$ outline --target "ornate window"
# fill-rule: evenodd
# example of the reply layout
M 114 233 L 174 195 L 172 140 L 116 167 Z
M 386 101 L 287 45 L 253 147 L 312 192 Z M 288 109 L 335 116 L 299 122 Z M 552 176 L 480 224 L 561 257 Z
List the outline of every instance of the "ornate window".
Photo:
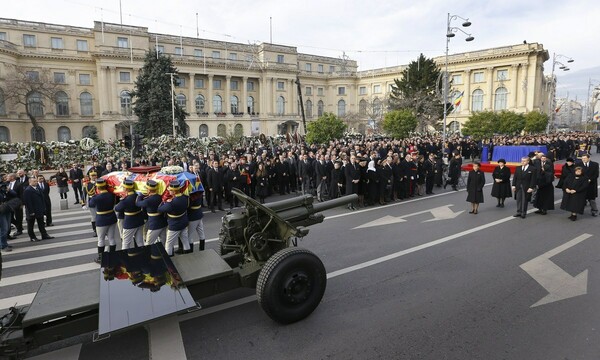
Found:
M 477 89 L 473 91 L 472 96 L 472 103 L 471 110 L 472 112 L 479 111 L 483 111 L 483 100 L 484 94 L 483 90 L 479 89 Z
M 183 94 L 177 94 L 176 99 L 176 101 L 178 105 L 181 109 L 186 109 L 187 99 L 185 95 Z
M 0 142 L 10 142 L 10 131 L 7 127 L 3 126 L 0 126 Z
M 339 118 L 340 117 L 345 116 L 346 108 L 346 104 L 344 100 L 339 100 L 337 106 L 337 110 Z
M 285 100 L 283 96 L 279 96 L 277 99 L 277 104 L 276 102 L 277 110 L 277 114 L 280 115 L 284 115 L 285 113 Z
M 380 118 L 382 115 L 383 109 L 381 100 L 377 98 L 375 98 L 373 102 L 373 117 L 376 118 Z
M 0 90 L 0 115 L 6 115 L 6 110 L 5 103 L 4 94 L 1 88 Z
M 236 96 L 231 96 L 230 101 L 230 106 L 231 112 L 232 114 L 236 114 L 239 112 L 238 109 L 238 97 Z
M 121 114 L 127 116 L 131 116 L 132 114 L 132 101 L 131 96 L 129 92 L 124 90 L 120 94 L 120 98 Z
M 65 126 L 60 126 L 57 131 L 57 133 L 58 141 L 62 142 L 66 142 L 70 140 L 71 138 L 71 132 L 69 128 Z
M 243 135 L 243 125 L 239 124 L 236 124 L 234 128 L 234 135 L 237 137 L 242 137 Z
M 31 129 L 31 137 L 32 141 L 44 142 L 45 140 L 45 133 L 44 129 L 40 126 L 36 127 Z
M 495 94 L 495 98 L 494 109 L 496 111 L 506 110 L 507 108 L 507 96 L 508 92 L 506 88 L 502 87 L 501 87 L 496 90 Z
M 254 105 L 254 99 L 252 96 L 248 96 L 247 101 L 247 110 L 249 114 L 253 114 L 255 112 Z
M 69 114 L 69 108 L 68 97 L 66 93 L 62 91 L 58 91 L 55 95 L 56 111 L 56 115 L 59 116 L 68 116 Z
M 196 112 L 197 114 L 201 114 L 205 112 L 205 99 L 203 95 L 198 95 L 195 100 L 195 104 Z
M 312 109 L 313 105 L 311 100 L 307 100 L 306 103 L 306 116 L 310 118 L 312 118 Z
M 359 101 L 359 115 L 364 116 L 368 115 L 367 114 L 367 101 L 363 99 Z
M 199 137 L 202 138 L 208 137 L 209 132 L 208 131 L 208 126 L 205 124 L 201 124 L 199 128 Z
M 29 114 L 30 114 L 35 117 L 44 115 L 42 97 L 40 93 L 36 92 L 31 92 L 27 97 L 27 107 Z
M 324 110 L 324 104 L 322 100 L 319 100 L 317 106 L 317 116 L 319 117 L 323 116 Z
M 220 95 L 215 95 L 213 98 L 213 109 L 215 113 L 219 113 L 223 112 L 222 103 L 222 99 Z
M 93 134 L 97 134 L 97 129 L 96 127 L 92 125 L 93 126 L 84 126 L 82 130 L 82 138 L 87 138 L 92 137 Z
M 93 115 L 93 104 L 92 95 L 88 92 L 84 92 L 80 94 L 80 107 L 81 115 L 84 116 L 88 116 Z
M 217 128 L 217 136 L 221 137 L 225 137 L 226 135 L 226 126 L 223 124 L 219 124 Z

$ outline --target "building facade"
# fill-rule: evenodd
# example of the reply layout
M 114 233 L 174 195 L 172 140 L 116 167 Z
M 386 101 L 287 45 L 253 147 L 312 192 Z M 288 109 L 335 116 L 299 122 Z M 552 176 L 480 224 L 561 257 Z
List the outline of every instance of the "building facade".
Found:
M 50 79 L 61 86 L 53 100 L 31 94 L 26 103 L 36 106 L 42 138 L 47 141 L 85 138 L 94 128 L 102 139 L 117 139 L 128 133 L 130 123 L 137 120 L 132 111 L 131 91 L 147 50 L 153 48 L 171 56 L 178 71 L 180 81 L 175 90 L 175 99 L 190 115 L 186 118 L 187 134 L 194 137 L 221 136 L 232 133 L 245 135 L 303 133 L 298 90 L 301 90 L 307 122 L 315 119 L 327 111 L 342 117 L 355 131 L 366 132 L 369 126 L 382 118 L 394 79 L 399 78 L 405 66 L 359 71 L 356 61 L 346 59 L 299 53 L 295 47 L 264 43 L 251 45 L 152 33 L 143 27 L 95 22 L 93 29 L 8 19 L 0 19 L 0 141 L 20 142 L 32 140 L 34 133 L 24 105 L 4 100 L 4 80 L 16 66 L 50 74 Z M 465 91 L 461 104 L 448 118 L 450 130 L 456 132 L 473 111 L 506 109 L 521 112 L 548 109 L 549 84 L 543 74 L 543 64 L 549 57 L 541 44 L 532 43 L 449 55 L 449 76 L 452 80 L 452 97 Z M 443 67 L 446 58 L 439 57 L 434 60 Z

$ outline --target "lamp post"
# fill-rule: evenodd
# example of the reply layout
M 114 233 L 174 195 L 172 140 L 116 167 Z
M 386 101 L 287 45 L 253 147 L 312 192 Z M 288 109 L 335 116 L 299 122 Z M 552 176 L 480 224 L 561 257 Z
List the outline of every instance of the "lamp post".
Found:
M 586 124 L 584 129 L 587 131 L 589 123 L 593 123 L 594 119 L 593 118 L 596 101 L 591 102 L 591 93 L 592 89 L 596 90 L 600 90 L 600 80 L 593 79 L 589 78 L 588 89 L 586 101 L 586 111 L 584 115 Z
M 447 17 L 446 45 L 445 56 L 445 67 L 443 87 L 443 99 L 444 103 L 443 120 L 443 135 L 442 150 L 443 152 L 446 141 L 447 135 L 447 116 L 448 90 L 448 86 L 449 82 L 448 75 L 448 61 L 449 43 L 451 38 L 455 37 L 456 33 L 460 31 L 467 36 L 465 41 L 469 42 L 475 39 L 471 34 L 467 33 L 459 27 L 452 27 L 450 23 L 454 20 L 459 19 L 463 20 L 462 27 L 469 27 L 471 23 L 468 18 L 464 18 L 460 16 L 456 15 L 452 15 L 448 12 Z
M 564 55 L 553 53 L 553 57 L 551 77 L 552 85 L 550 95 L 550 99 L 548 103 L 548 113 L 550 118 L 547 125 L 546 131 L 547 135 L 550 131 L 550 125 L 554 126 L 554 116 L 556 112 L 555 102 L 556 88 L 557 81 L 554 76 L 556 64 L 560 65 L 558 69 L 565 71 L 571 70 L 563 62 L 556 60 L 562 58 L 567 59 L 567 63 L 571 63 L 574 62 L 574 59 Z
M 175 107 L 174 88 L 174 81 L 173 76 L 177 74 L 173 73 L 167 73 L 165 74 L 170 75 L 171 88 L 172 116 L 173 136 L 175 139 L 176 135 L 176 131 L 175 112 Z

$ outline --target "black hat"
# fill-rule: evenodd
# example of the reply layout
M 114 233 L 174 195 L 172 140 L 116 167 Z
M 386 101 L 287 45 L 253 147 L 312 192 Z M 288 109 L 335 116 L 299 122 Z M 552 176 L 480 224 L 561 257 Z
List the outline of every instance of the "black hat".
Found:
M 154 180 L 148 180 L 146 184 L 146 187 L 147 189 L 156 190 L 157 188 L 158 183 Z
M 566 159 L 566 162 L 574 162 L 574 159 L 570 157 Z
M 134 181 L 130 179 L 126 179 L 123 183 L 123 187 L 129 189 L 133 189 L 134 185 Z
M 107 186 L 106 180 L 103 178 L 98 178 L 96 181 L 96 186 L 99 188 L 103 188 Z
M 502 158 L 500 159 L 496 162 L 506 164 L 506 160 Z
M 174 180 L 170 182 L 169 185 L 168 189 L 171 190 L 179 190 L 181 186 L 180 182 L 178 180 Z

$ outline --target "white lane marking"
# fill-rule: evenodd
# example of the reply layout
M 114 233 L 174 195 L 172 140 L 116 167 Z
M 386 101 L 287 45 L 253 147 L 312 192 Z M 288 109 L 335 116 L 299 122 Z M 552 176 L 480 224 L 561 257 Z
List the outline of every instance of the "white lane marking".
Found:
M 383 217 L 367 223 L 358 226 L 353 228 L 353 230 L 363 228 L 380 226 L 397 223 L 406 222 L 406 218 L 425 214 L 429 213 L 435 217 L 432 219 L 426 220 L 421 222 L 427 222 L 439 220 L 443 220 L 456 218 L 459 215 L 465 211 L 461 211 L 455 212 L 449 208 L 455 205 L 449 204 L 434 208 L 407 214 L 399 216 L 393 216 L 387 215 Z
M 178 319 L 175 317 L 167 317 L 147 325 L 149 342 L 149 355 L 151 360 L 185 360 L 187 359 L 184 346 Z
M 83 344 L 76 344 L 76 345 L 46 353 L 33 357 L 29 358 L 29 360 L 78 360 L 79 358 L 81 349 Z
M 50 233 L 51 235 L 55 237 L 55 239 L 53 240 L 59 239 L 65 237 L 76 235 L 82 235 L 86 234 L 90 235 L 90 239 L 93 233 L 91 227 L 90 228 L 83 230 L 76 230 L 67 232 L 53 233 L 55 232 Z M 31 241 L 27 238 L 19 238 L 21 239 L 13 240 L 9 240 L 9 244 L 13 245 L 16 244 L 27 243 L 31 243 Z
M 548 294 L 530 307 L 534 307 L 586 294 L 588 289 L 588 271 L 587 269 L 575 276 L 572 276 L 550 260 L 550 258 L 568 249 L 593 236 L 590 234 L 583 234 L 519 266 L 543 287 L 545 288 Z
M 6 298 L 0 299 L 0 310 L 8 309 L 9 308 L 13 306 L 18 306 L 29 305 L 33 300 L 36 294 L 37 293 L 28 293 L 30 294 L 25 294 Z
M 38 272 L 19 275 L 14 276 L 10 277 L 4 277 L 0 282 L 0 287 L 2 287 L 45 279 L 55 277 L 87 271 L 94 270 L 98 271 L 99 265 L 95 263 L 91 263 L 87 264 L 84 264 L 48 270 Z
M 56 222 L 62 222 L 76 220 L 84 220 L 86 219 L 91 220 L 91 217 L 89 213 L 87 214 L 79 214 L 79 216 L 70 216 L 56 217 L 53 215 L 52 217 L 53 223 Z
M 63 253 L 49 255 L 30 258 L 23 259 L 19 260 L 8 261 L 3 263 L 3 269 L 35 264 L 52 261 L 82 256 L 92 255 L 97 253 L 97 248 L 87 249 L 82 250 Z
M 72 240 L 47 244 L 37 245 L 33 245 L 29 247 L 18 248 L 14 248 L 11 252 L 2 254 L 8 258 L 12 255 L 28 252 L 38 251 L 43 250 L 65 247 L 77 245 L 88 243 L 97 243 L 97 238 L 90 238 L 88 239 L 76 240 Z

